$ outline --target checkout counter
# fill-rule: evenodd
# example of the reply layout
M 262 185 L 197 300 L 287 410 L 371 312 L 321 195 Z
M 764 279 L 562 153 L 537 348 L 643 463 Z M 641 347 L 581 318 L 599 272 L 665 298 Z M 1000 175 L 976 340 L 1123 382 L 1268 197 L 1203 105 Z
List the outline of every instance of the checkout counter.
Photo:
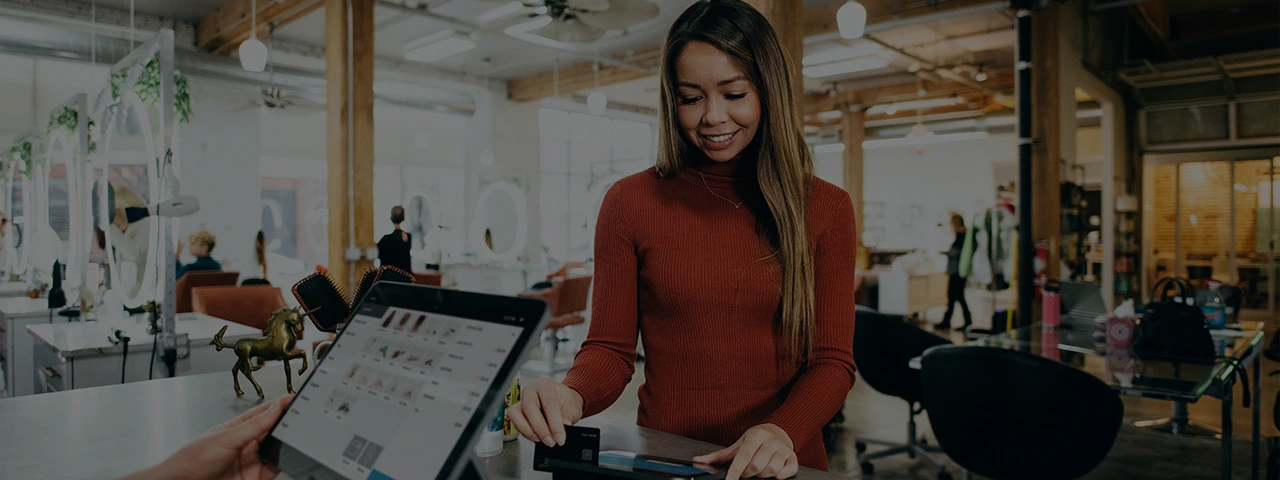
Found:
M 155 465 L 210 428 L 228 420 L 260 404 L 256 396 L 237 397 L 232 390 L 226 373 L 181 377 L 0 401 L 0 418 L 4 419 L 5 434 L 0 437 L 0 450 L 5 456 L 0 462 L 0 478 L 50 478 L 111 479 Z M 598 416 L 579 424 L 602 429 L 601 448 L 636 452 L 670 458 L 688 458 L 718 450 L 717 446 Z M 534 445 L 524 439 L 506 443 L 502 454 L 476 461 L 487 480 L 551 479 L 550 473 L 536 472 L 532 468 Z M 258 375 L 258 380 L 269 398 L 277 398 L 285 393 L 283 375 Z M 843 477 L 810 469 L 801 469 L 798 479 L 835 480 Z

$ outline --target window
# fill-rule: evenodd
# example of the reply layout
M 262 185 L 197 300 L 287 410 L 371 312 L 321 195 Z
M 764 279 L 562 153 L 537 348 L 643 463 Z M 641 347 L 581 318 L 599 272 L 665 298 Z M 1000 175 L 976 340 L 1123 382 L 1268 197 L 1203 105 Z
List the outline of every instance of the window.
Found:
M 567 262 L 591 260 L 593 252 L 594 227 L 604 193 L 619 178 L 645 170 L 655 164 L 656 137 L 651 123 L 596 116 L 543 107 L 539 113 L 539 131 L 541 139 L 541 182 L 540 213 L 543 248 L 549 267 L 554 268 Z
M 438 252 L 440 262 L 447 263 L 459 260 L 466 250 L 465 237 L 465 170 L 458 168 L 406 167 L 387 165 L 375 166 L 375 230 L 378 238 L 392 230 L 390 211 L 395 205 L 403 206 L 406 211 L 406 219 L 403 228 L 413 236 L 414 268 L 421 268 L 427 263 L 434 263 Z

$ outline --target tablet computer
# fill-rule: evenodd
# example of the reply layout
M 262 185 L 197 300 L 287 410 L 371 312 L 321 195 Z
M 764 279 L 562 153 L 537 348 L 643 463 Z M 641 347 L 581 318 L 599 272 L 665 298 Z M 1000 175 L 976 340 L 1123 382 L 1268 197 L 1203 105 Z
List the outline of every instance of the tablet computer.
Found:
M 262 443 L 260 456 L 294 479 L 454 479 L 470 461 L 475 440 L 491 420 L 520 363 L 548 320 L 546 304 L 541 300 L 499 296 L 380 281 L 358 303 L 329 350 Z

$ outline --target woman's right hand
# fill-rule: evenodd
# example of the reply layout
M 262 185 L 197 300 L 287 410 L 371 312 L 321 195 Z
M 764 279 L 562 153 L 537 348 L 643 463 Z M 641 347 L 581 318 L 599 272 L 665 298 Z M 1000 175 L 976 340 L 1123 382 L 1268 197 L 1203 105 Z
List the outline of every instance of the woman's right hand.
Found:
M 549 378 L 543 378 L 522 389 L 520 401 L 507 409 L 507 416 L 523 436 L 536 443 L 540 442 L 549 447 L 565 445 L 566 437 L 564 426 L 576 424 L 582 418 L 584 410 L 584 400 L 578 392 Z

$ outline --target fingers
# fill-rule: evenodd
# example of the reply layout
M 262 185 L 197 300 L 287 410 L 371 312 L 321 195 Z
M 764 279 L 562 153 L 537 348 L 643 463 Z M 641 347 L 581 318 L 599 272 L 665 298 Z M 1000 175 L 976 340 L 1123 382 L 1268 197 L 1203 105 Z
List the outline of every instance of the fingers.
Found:
M 528 396 L 521 399 L 522 410 L 533 434 L 532 440 L 536 442 L 540 442 L 549 447 L 555 444 L 543 413 L 542 401 L 538 389 L 533 389 Z
M 264 402 L 234 418 L 212 428 L 209 432 L 216 432 L 224 430 L 237 425 L 260 414 L 267 409 L 274 403 L 278 401 L 273 401 L 271 402 Z
M 694 463 L 709 465 L 721 465 L 730 462 L 735 456 L 742 442 L 740 440 L 733 445 L 715 452 L 693 458 Z
M 225 436 L 225 440 L 229 445 L 236 446 L 244 445 L 256 439 L 260 439 L 266 434 L 279 418 L 282 413 L 284 406 L 283 399 L 276 401 L 270 402 L 268 407 L 260 413 L 246 419 L 238 424 L 226 428 L 219 436 Z
M 785 463 L 783 468 L 775 478 L 786 479 L 792 478 L 798 475 L 798 469 L 799 467 L 798 458 L 793 452 Z
M 748 434 L 741 439 L 742 444 L 734 458 L 727 472 L 726 480 L 740 480 L 756 454 L 764 442 L 764 436 Z
M 780 446 L 776 452 L 769 458 L 761 469 L 754 475 L 760 478 L 783 478 L 782 473 L 785 469 L 789 459 L 795 457 L 794 453 Z M 757 459 L 762 458 L 757 454 Z
M 544 413 L 549 428 L 549 432 L 555 445 L 562 446 L 567 438 L 565 430 L 561 407 L 562 402 L 555 388 L 545 389 L 541 399 Z
M 769 442 L 761 445 L 759 449 L 750 457 L 747 466 L 743 472 L 743 477 L 754 477 L 769 478 L 773 476 L 761 474 L 768 469 L 773 458 L 783 447 L 775 442 Z
M 533 442 L 537 442 L 536 437 L 523 412 L 523 402 L 518 402 L 507 409 L 507 417 L 513 424 L 521 435 Z

